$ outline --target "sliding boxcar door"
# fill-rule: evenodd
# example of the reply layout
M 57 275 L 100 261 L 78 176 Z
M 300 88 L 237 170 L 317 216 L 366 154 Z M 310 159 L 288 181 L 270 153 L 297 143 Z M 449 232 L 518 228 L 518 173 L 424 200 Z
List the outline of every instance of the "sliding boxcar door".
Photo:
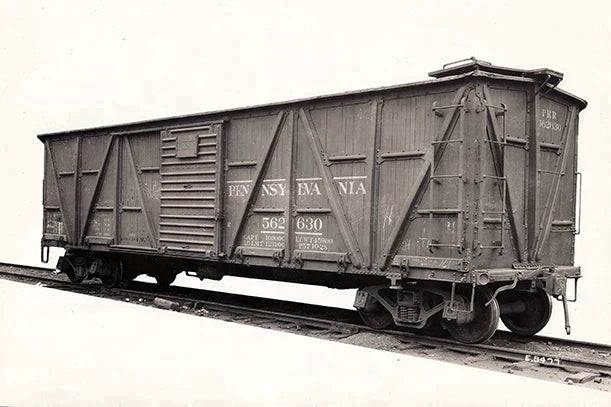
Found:
M 209 124 L 200 126 L 162 131 L 161 162 L 161 182 L 159 244 L 168 251 L 183 254 L 214 256 L 219 252 L 221 197 L 220 191 L 221 173 L 219 169 L 221 146 L 221 124 Z

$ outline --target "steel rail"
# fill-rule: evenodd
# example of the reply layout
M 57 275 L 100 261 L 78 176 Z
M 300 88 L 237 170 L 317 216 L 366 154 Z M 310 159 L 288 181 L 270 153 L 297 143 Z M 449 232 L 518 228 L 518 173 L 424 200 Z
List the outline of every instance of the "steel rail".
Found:
M 425 335 L 397 330 L 374 330 L 360 323 L 357 311 L 235 294 L 228 294 L 177 286 L 173 286 L 169 289 L 182 295 L 161 291 L 156 284 L 143 282 L 132 282 L 133 288 L 118 288 L 108 289 L 99 284 L 77 284 L 53 278 L 0 270 L 0 275 L 46 283 L 48 287 L 69 291 L 78 292 L 91 291 L 86 293 L 110 298 L 129 295 L 152 300 L 159 298 L 184 304 L 193 304 L 186 309 L 193 310 L 204 307 L 208 310 L 226 312 L 312 327 L 332 331 L 356 333 L 362 331 L 380 333 L 394 336 L 403 342 L 408 342 L 431 347 L 446 349 L 467 354 L 483 354 L 496 358 L 512 361 L 533 361 L 534 357 L 542 361 L 539 365 L 563 368 L 584 369 L 611 377 L 611 363 L 602 360 L 586 359 L 569 355 L 561 356 L 552 352 L 541 352 L 487 344 L 463 344 L 452 339 Z M 533 336 L 529 341 L 541 341 L 551 346 L 563 346 L 588 349 L 597 352 L 611 353 L 611 346 L 604 344 L 569 340 L 544 336 Z M 237 299 L 242 303 L 257 302 L 275 303 L 309 310 L 310 316 L 294 312 L 285 312 L 244 305 L 231 304 L 226 301 L 211 300 L 200 297 L 207 294 L 216 294 L 222 297 Z M 53 269 L 0 262 L 0 266 L 6 266 L 53 273 Z M 505 332 L 501 333 L 509 343 L 524 343 L 525 339 Z M 335 314 L 336 318 L 332 319 L 314 316 L 315 311 L 323 315 Z

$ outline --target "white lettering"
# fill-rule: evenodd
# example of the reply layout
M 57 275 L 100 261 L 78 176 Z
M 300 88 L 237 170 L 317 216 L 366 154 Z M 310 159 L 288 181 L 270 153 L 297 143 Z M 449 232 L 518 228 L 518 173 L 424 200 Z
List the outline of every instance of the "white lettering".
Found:
M 317 183 L 315 182 L 299 182 L 298 185 L 298 195 L 302 196 L 303 195 L 321 195 L 320 190 Z
M 362 182 L 360 182 L 359 186 L 355 194 L 358 195 L 365 195 L 366 193 L 365 187 L 364 186 Z
M 365 195 L 366 191 L 364 185 L 362 181 L 360 181 L 356 184 L 357 181 L 338 181 L 339 191 L 339 195 Z
M 247 185 L 239 184 L 230 184 L 229 187 L 229 196 L 231 197 L 235 196 L 236 197 L 243 197 L 247 196 L 248 192 L 248 187 Z
M 264 217 L 263 216 L 261 225 L 264 230 L 269 230 L 267 229 L 276 230 L 285 230 L 286 218 L 282 217 L 278 217 L 272 216 L 274 217 Z
M 363 181 L 357 180 L 336 180 L 338 187 L 338 191 L 340 195 L 366 195 L 366 190 Z M 281 182 L 273 183 L 265 182 L 261 184 L 261 196 L 269 196 L 273 197 L 280 196 L 286 196 L 288 192 L 287 184 Z M 297 195 L 302 196 L 318 196 L 322 195 L 318 181 L 302 181 L 297 183 Z M 250 186 L 247 184 L 237 183 L 228 184 L 228 193 L 229 197 L 244 197 L 248 196 Z M 540 123 L 541 128 L 546 126 Z

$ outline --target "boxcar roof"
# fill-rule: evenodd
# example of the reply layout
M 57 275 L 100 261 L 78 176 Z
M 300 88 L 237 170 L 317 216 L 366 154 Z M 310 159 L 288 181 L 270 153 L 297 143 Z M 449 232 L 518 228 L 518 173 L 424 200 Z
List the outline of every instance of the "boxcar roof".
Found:
M 125 131 L 145 125 L 153 126 L 161 126 L 168 121 L 209 116 L 221 116 L 225 114 L 289 105 L 302 104 L 307 102 L 337 99 L 349 96 L 360 95 L 365 95 L 455 81 L 468 77 L 484 77 L 512 81 L 538 83 L 542 81 L 540 76 L 549 74 L 553 79 L 542 85 L 571 99 L 579 105 L 580 109 L 584 109 L 588 105 L 585 100 L 555 86 L 562 78 L 562 74 L 546 68 L 531 70 L 521 70 L 496 66 L 473 59 L 473 62 L 463 65 L 431 72 L 428 74 L 436 79 L 365 89 L 291 100 L 212 111 L 175 116 L 109 125 L 40 134 L 37 137 L 42 140 L 49 137 L 91 132 L 102 132 Z

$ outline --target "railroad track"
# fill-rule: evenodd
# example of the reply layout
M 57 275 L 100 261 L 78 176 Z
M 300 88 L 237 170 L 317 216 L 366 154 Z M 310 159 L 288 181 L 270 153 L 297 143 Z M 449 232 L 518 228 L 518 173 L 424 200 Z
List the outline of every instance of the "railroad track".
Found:
M 174 286 L 164 289 L 155 284 L 136 281 L 125 287 L 110 289 L 94 282 L 79 284 L 72 283 L 63 275 L 53 274 L 54 269 L 0 263 L 0 278 L 33 284 L 42 284 L 46 287 L 146 305 L 153 305 L 188 313 L 288 331 L 350 343 L 350 339 L 360 335 L 372 335 L 386 345 L 366 344 L 364 346 L 407 353 L 439 356 L 454 362 L 477 365 L 479 361 L 494 360 L 505 372 L 529 375 L 542 369 L 555 374 L 542 374 L 548 378 L 576 383 L 587 383 L 593 380 L 602 390 L 611 390 L 611 345 L 540 336 L 525 338 L 499 330 L 491 340 L 483 344 L 464 344 L 445 337 L 423 335 L 402 330 L 391 330 L 375 331 L 363 324 L 357 312 L 352 310 L 286 301 Z M 393 346 L 387 346 L 389 339 L 395 342 Z

